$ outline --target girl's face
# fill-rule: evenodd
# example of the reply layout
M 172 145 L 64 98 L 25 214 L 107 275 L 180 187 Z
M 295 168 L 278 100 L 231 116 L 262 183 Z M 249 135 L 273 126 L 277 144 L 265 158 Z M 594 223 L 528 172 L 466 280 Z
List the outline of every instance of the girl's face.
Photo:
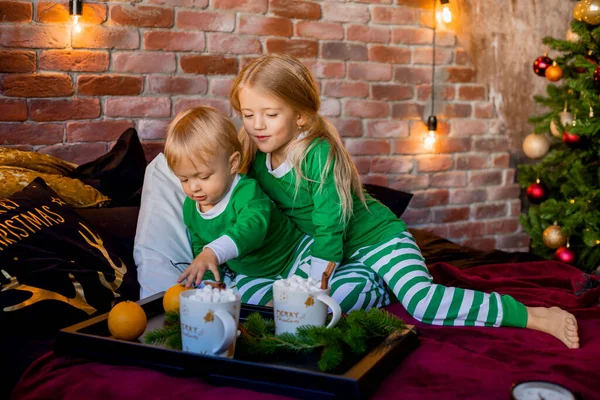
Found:
M 239 94 L 239 99 L 244 129 L 256 144 L 259 150 L 265 153 L 271 153 L 274 157 L 285 159 L 287 146 L 292 141 L 296 139 L 299 133 L 298 126 L 303 125 L 304 119 L 288 105 L 278 98 L 263 91 L 255 90 L 250 87 L 243 87 Z

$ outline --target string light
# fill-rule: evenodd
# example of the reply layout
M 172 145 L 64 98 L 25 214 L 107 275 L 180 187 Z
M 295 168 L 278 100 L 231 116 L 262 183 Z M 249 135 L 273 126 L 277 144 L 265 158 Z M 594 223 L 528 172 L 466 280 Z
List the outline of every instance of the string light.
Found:
M 81 27 L 79 23 L 79 20 L 82 15 L 83 4 L 83 0 L 70 0 L 69 5 L 69 12 L 73 19 L 73 30 L 76 34 L 77 33 L 81 32 Z
M 434 147 L 437 140 L 436 136 L 437 128 L 437 118 L 434 113 L 435 99 L 435 75 L 436 53 L 436 32 L 437 24 L 434 20 L 433 32 L 432 49 L 432 68 L 431 91 L 431 114 L 428 119 L 427 124 L 428 135 L 424 138 L 424 148 L 427 150 L 433 150 Z M 433 0 L 433 10 L 435 16 L 436 14 L 437 4 L 437 0 Z M 442 5 L 444 1 L 448 2 L 450 0 L 442 0 Z
M 443 22 L 448 24 L 448 23 L 452 22 L 452 13 L 449 4 L 450 0 L 441 0 L 442 8 L 440 13 L 440 17 Z

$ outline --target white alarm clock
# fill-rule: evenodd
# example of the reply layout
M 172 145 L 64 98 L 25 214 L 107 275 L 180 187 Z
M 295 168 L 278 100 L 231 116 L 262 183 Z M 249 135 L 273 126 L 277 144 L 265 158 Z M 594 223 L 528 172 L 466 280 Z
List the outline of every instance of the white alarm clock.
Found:
M 542 381 L 526 381 L 514 385 L 511 392 L 513 400 L 576 400 L 576 398 L 571 391 L 560 385 L 553 383 Z

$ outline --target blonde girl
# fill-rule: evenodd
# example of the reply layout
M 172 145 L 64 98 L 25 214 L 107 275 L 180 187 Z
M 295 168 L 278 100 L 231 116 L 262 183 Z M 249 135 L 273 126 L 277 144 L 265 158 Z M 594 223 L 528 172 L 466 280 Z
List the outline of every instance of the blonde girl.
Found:
M 338 265 L 332 282 L 350 266 L 355 271 L 372 271 L 381 277 L 411 315 L 424 323 L 459 326 L 514 326 L 535 329 L 551 334 L 571 348 L 579 347 L 576 318 L 560 308 L 526 307 L 509 296 L 450 287 L 435 284 L 427 269 L 419 248 L 404 223 L 388 209 L 363 191 L 358 173 L 335 128 L 319 114 L 320 100 L 316 82 L 307 67 L 294 57 L 285 55 L 267 55 L 253 61 L 243 69 L 233 83 L 230 99 L 233 108 L 241 114 L 243 126 L 239 134 L 245 153 L 240 168 L 256 179 L 263 190 L 300 229 L 314 238 L 311 260 L 311 276 L 319 276 L 331 260 Z

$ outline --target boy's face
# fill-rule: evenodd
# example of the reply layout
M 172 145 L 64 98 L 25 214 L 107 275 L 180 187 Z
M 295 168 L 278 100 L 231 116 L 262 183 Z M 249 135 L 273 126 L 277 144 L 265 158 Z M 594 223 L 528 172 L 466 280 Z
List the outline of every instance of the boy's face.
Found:
M 186 158 L 181 159 L 177 165 L 172 168 L 173 172 L 179 179 L 186 195 L 198 204 L 202 212 L 206 212 L 213 208 L 227 193 L 236 175 L 240 160 L 240 153 L 236 152 L 229 157 L 224 154 L 209 157 L 203 162 Z

